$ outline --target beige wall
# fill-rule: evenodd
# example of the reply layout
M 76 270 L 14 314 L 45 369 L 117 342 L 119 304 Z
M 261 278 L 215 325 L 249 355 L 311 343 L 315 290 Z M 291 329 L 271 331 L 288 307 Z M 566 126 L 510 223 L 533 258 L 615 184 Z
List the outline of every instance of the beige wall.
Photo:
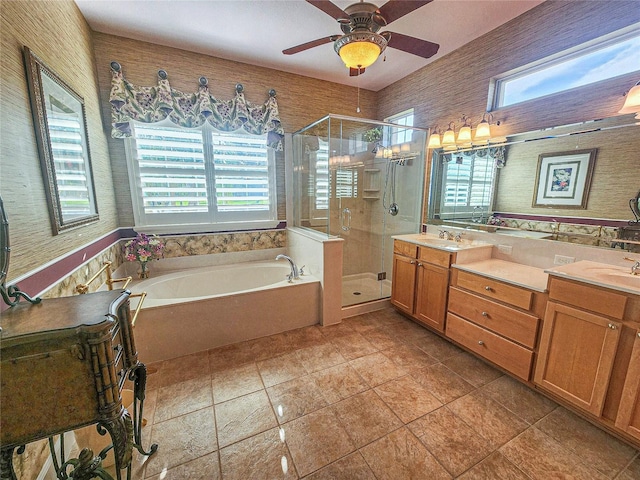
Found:
M 357 92 L 355 88 L 292 74 L 163 46 L 100 33 L 94 33 L 95 52 L 105 127 L 110 126 L 110 107 L 108 101 L 111 77 L 110 61 L 121 63 L 126 80 L 140 86 L 151 86 L 157 84 L 157 73 L 161 68 L 167 71 L 172 87 L 184 92 L 196 92 L 200 75 L 207 77 L 210 94 L 219 99 L 231 99 L 235 92 L 236 83 L 243 83 L 246 100 L 253 103 L 263 103 L 268 97 L 268 90 L 276 89 L 281 121 L 286 132 L 294 132 L 330 113 L 365 118 L 374 118 L 376 108 L 374 92 L 364 90 L 360 91 L 361 113 L 356 114 Z M 123 139 L 110 139 L 109 144 L 121 227 L 134 225 Z M 278 155 L 278 179 L 279 219 L 285 219 L 284 157 Z
M 108 147 L 101 119 L 91 33 L 86 22 L 73 1 L 2 1 L 1 29 L 0 164 L 0 191 L 10 223 L 11 253 L 9 280 L 32 270 L 117 228 L 116 209 Z M 97 201 L 100 218 L 99 222 L 64 232 L 56 236 L 52 234 L 32 119 L 22 54 L 23 45 L 27 46 L 79 94 L 84 98 Z

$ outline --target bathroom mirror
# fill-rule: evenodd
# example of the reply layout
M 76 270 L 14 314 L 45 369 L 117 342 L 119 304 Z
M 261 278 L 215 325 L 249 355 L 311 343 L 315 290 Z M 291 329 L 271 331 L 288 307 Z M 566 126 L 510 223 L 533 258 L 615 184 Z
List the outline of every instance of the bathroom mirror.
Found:
M 1 196 L 0 198 L 0 289 L 4 292 L 5 288 L 5 284 L 8 272 L 10 251 L 9 244 L 8 222 Z
M 636 224 L 640 223 L 640 191 L 639 191 L 636 197 L 631 199 L 629 203 L 633 214 L 635 218 L 634 220 L 629 221 L 629 224 Z
M 23 50 L 36 139 L 38 147 L 51 222 L 54 235 L 64 230 L 98 220 L 98 213 L 96 204 L 83 98 L 40 60 L 26 45 Z
M 629 199 L 633 197 L 637 209 L 640 165 L 640 125 L 631 114 L 508 136 L 503 144 L 464 149 L 448 153 L 440 149 L 432 151 L 432 170 L 428 214 L 428 223 L 479 229 L 534 238 L 545 238 L 610 247 L 617 236 L 617 229 L 628 223 Z M 565 207 L 554 202 L 549 205 L 536 205 L 536 178 L 539 178 L 540 158 L 553 158 L 559 152 L 590 152 L 592 167 L 591 187 L 581 199 L 579 209 Z

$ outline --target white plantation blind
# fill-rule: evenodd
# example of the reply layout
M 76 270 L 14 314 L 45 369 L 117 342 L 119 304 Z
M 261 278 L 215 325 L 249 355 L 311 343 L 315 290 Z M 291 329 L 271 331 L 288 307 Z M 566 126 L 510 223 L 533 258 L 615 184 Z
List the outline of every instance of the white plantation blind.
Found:
M 130 164 L 133 181 L 132 195 L 138 207 L 134 209 L 137 226 L 228 223 L 276 219 L 275 178 L 273 155 L 266 146 L 266 136 L 249 135 L 243 132 L 225 133 L 215 131 L 209 127 L 197 130 L 145 124 L 135 124 L 129 150 Z
M 74 114 L 66 114 L 62 112 L 49 112 L 47 118 L 53 159 L 55 168 L 59 199 L 63 217 L 69 219 L 75 216 L 84 216 L 92 213 L 91 202 L 89 192 L 92 188 L 88 178 L 84 159 L 85 145 L 83 140 L 80 119 Z
M 355 170 L 337 170 L 336 173 L 336 193 L 335 191 L 336 198 L 357 198 L 357 190 L 358 172 Z
M 473 211 L 474 207 L 488 208 L 491 201 L 492 180 L 494 173 L 495 160 L 490 156 L 483 157 L 452 154 L 453 159 L 445 165 L 442 212 L 468 213 Z

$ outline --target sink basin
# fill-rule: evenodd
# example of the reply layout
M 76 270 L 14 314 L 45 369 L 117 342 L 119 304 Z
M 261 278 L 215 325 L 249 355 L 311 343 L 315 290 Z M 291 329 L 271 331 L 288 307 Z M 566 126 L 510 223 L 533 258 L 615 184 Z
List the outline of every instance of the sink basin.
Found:
M 595 279 L 601 280 L 607 283 L 611 283 L 640 289 L 640 276 L 630 274 L 629 269 L 624 269 L 621 267 L 617 268 L 613 267 L 587 267 L 585 270 Z
M 411 241 L 426 246 L 432 246 L 437 248 L 441 248 L 454 251 L 477 247 L 490 246 L 493 244 L 475 240 L 463 239 L 459 242 L 452 240 L 442 239 L 437 236 L 428 234 L 413 234 L 411 235 L 402 235 L 403 239 Z

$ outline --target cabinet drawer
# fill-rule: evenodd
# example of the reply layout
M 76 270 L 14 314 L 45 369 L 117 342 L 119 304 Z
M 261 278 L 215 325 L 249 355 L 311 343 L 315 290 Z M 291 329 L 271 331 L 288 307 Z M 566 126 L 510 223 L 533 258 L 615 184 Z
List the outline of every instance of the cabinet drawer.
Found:
M 579 284 L 552 277 L 551 278 L 549 293 L 549 299 L 572 305 L 580 308 L 612 317 L 618 319 L 623 319 L 627 300 L 626 296 L 615 292 L 583 284 Z
M 530 310 L 533 295 L 531 291 L 515 286 L 506 284 L 489 278 L 473 274 L 463 271 L 458 271 L 457 286 L 503 302 L 507 303 L 525 310 Z
M 418 258 L 421 262 L 425 262 L 444 267 L 449 269 L 451 261 L 451 254 L 448 252 L 432 248 L 426 247 L 419 247 L 418 254 Z
M 417 245 L 410 243 L 397 240 L 394 240 L 394 254 L 397 254 L 414 258 L 417 258 L 417 253 L 418 249 Z
M 467 319 L 481 326 L 505 336 L 514 341 L 532 349 L 535 347 L 539 322 L 538 318 L 534 316 L 463 291 L 451 286 L 449 294 L 449 311 Z
M 447 317 L 446 333 L 448 337 L 474 352 L 526 381 L 529 381 L 533 356 L 533 352 L 521 346 L 461 318 L 456 315 L 449 313 Z

